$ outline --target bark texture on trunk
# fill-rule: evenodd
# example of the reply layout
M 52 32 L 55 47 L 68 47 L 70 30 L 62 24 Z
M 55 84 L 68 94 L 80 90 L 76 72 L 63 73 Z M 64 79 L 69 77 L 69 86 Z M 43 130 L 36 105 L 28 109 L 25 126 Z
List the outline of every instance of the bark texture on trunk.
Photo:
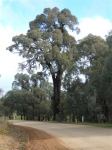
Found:
M 61 76 L 62 76 L 60 72 L 57 72 L 59 73 L 55 76 L 56 75 L 52 76 L 53 82 L 53 99 L 51 100 L 53 100 L 52 104 L 53 108 L 53 120 L 56 120 L 56 116 L 59 114 L 60 110 L 60 101 L 61 87 Z

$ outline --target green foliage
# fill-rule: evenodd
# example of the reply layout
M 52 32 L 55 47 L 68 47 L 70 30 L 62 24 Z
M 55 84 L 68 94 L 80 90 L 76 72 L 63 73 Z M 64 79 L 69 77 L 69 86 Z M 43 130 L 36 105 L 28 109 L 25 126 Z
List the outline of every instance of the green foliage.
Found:
M 111 93 L 112 89 L 112 66 L 111 68 L 112 64 L 112 55 L 110 52 L 110 55 L 106 58 L 104 67 L 102 73 L 101 79 L 100 80 L 101 82 L 99 91 L 98 92 L 100 93 L 98 93 L 102 101 L 100 101 L 101 107 L 102 105 L 102 110 L 103 110 L 106 116 L 109 121 L 112 121 L 111 114 L 112 116 L 112 110 L 111 112 L 112 108 L 112 91 Z
M 29 90 L 30 86 L 29 80 L 29 76 L 26 74 L 21 73 L 17 73 L 15 76 L 15 81 L 13 81 L 12 86 L 13 89 L 19 89 L 20 88 L 25 90 Z
M 44 72 L 50 73 L 53 81 L 54 90 L 53 99 L 53 103 L 54 109 L 53 107 L 54 115 L 54 120 L 56 119 L 55 117 L 57 113 L 59 113 L 60 94 L 61 90 L 61 86 L 62 76 L 64 72 L 68 68 L 72 66 L 77 57 L 76 41 L 75 41 L 74 37 L 70 36 L 68 32 L 68 29 L 77 31 L 78 30 L 77 26 L 78 22 L 76 17 L 72 15 L 70 11 L 68 9 L 64 9 L 60 11 L 58 8 L 55 7 L 51 9 L 49 8 L 45 8 L 42 14 L 36 16 L 36 18 L 32 21 L 29 23 L 30 28 L 27 32 L 26 35 L 21 34 L 21 35 L 13 37 L 12 41 L 13 40 L 14 44 L 7 49 L 12 52 L 16 51 L 24 58 L 26 58 L 26 63 L 21 65 L 22 68 L 26 68 L 28 71 L 35 70 L 33 69 L 37 67 L 37 61 L 42 67 Z
M 76 119 L 81 120 L 81 116 L 85 116 L 87 119 L 87 113 L 88 109 L 87 106 L 88 108 L 87 103 L 87 98 L 85 92 L 85 84 L 80 81 L 80 79 L 75 79 L 77 80 L 74 80 L 69 88 L 68 88 L 67 92 L 66 105 L 65 104 L 66 108 L 66 110 L 65 108 L 67 114 L 73 118 L 71 118 L 73 122 L 74 120 L 75 122 L 75 118 L 78 118 Z
M 69 64 L 71 60 L 75 57 L 77 52 L 76 47 L 76 42 L 74 38 L 68 34 L 67 29 L 68 28 L 72 30 L 76 28 L 75 25 L 77 25 L 77 18 L 71 14 L 71 13 L 68 9 L 64 9 L 60 12 L 58 8 L 54 8 L 52 9 L 45 9 L 43 13 L 43 14 L 37 16 L 36 19 L 31 22 L 30 23 L 30 28 L 25 36 L 21 34 L 21 35 L 13 37 L 13 39 L 14 45 L 10 46 L 8 49 L 11 51 L 15 51 L 15 50 L 21 55 L 27 59 L 28 66 L 30 69 L 35 67 L 36 63 L 38 62 L 42 65 L 44 69 L 48 68 L 50 70 L 51 74 L 56 72 L 61 69 L 62 73 L 64 71 Z M 69 62 L 66 61 L 70 60 L 69 61 Z
M 106 38 L 106 41 L 110 49 L 112 48 L 112 32 L 111 30 Z
M 90 34 L 77 42 L 73 36 L 69 35 L 68 30 L 75 30 L 77 33 L 79 30 L 77 27 L 78 23 L 77 18 L 71 14 L 70 10 L 66 9 L 60 10 L 56 7 L 51 9 L 49 8 L 45 8 L 42 14 L 36 16 L 34 20 L 29 23 L 29 29 L 25 35 L 21 34 L 12 38 L 14 44 L 7 49 L 12 52 L 17 52 L 27 61 L 21 65 L 22 69 L 27 69 L 28 72 L 32 73 L 38 67 L 38 63 L 42 68 L 42 72 L 38 72 L 34 74 L 29 75 L 25 74 L 16 74 L 15 79 L 13 83 L 13 88 L 14 90 L 7 93 L 4 98 L 4 105 L 10 113 L 11 114 L 15 111 L 26 119 L 33 119 L 38 118 L 38 120 L 42 120 L 46 115 L 48 119 L 50 115 L 55 121 L 58 114 L 58 119 L 62 120 L 66 120 L 68 116 L 74 121 L 76 117 L 81 118 L 82 114 L 87 120 L 96 121 L 101 121 L 101 116 L 104 116 L 102 120 L 105 121 L 112 121 L 112 110 L 111 112 L 112 104 L 111 100 L 112 94 L 111 95 L 112 85 L 112 68 L 111 70 L 112 62 L 112 33 L 111 31 L 105 40 L 98 36 Z M 51 75 L 53 83 L 52 85 L 46 80 L 49 75 Z M 85 84 L 79 78 L 80 73 L 85 76 Z M 63 80 L 63 86 L 65 91 L 61 91 L 62 82 Z
M 40 73 L 34 74 L 33 73 L 31 77 L 25 74 L 16 74 L 16 82 L 18 85 L 16 83 L 16 87 L 17 85 L 21 86 L 21 89 L 19 90 L 16 88 L 6 93 L 6 95 L 2 98 L 0 107 L 2 108 L 3 106 L 3 113 L 1 108 L 1 111 L 2 115 L 9 116 L 10 119 L 13 118 L 13 114 L 16 113 L 16 114 L 21 116 L 21 119 L 28 119 L 32 120 L 36 119 L 40 120 L 41 118 L 45 118 L 41 116 L 45 116 L 49 117 L 49 115 L 51 112 L 51 103 L 52 87 L 45 79 L 42 73 L 40 72 Z
M 79 42 L 78 47 L 80 54 L 80 63 L 82 66 L 82 70 L 88 75 L 93 73 L 93 74 L 98 72 L 99 73 L 98 71 L 101 69 L 102 69 L 102 65 L 104 65 L 104 60 L 106 55 L 108 55 L 109 51 L 110 53 L 108 46 L 108 45 L 105 40 L 104 41 L 101 37 L 92 35 L 90 34 Z M 82 59 L 82 63 L 81 61 Z

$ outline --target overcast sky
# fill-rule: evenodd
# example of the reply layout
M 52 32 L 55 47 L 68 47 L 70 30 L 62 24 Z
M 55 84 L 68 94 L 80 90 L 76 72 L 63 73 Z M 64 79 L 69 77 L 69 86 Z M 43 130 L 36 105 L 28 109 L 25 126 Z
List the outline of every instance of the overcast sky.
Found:
M 59 7 L 60 9 L 67 8 L 71 11 L 73 15 L 77 16 L 77 17 L 79 21 L 79 27 L 81 31 L 77 38 L 81 38 L 89 34 L 90 33 L 101 36 L 104 38 L 112 28 L 112 0 L 60 0 L 0 0 L 0 72 L 1 76 L 0 81 L 0 88 L 2 88 L 5 92 L 11 89 L 11 85 L 13 80 L 14 80 L 14 76 L 18 71 L 18 63 L 21 62 L 21 58 L 20 58 L 16 55 L 6 51 L 6 47 L 7 47 L 12 43 L 11 41 L 12 37 L 18 34 L 22 33 L 26 33 L 27 30 L 29 26 L 29 22 L 34 19 L 36 15 L 42 13 L 43 9 L 47 7 Z M 73 32 L 72 35 L 76 35 Z

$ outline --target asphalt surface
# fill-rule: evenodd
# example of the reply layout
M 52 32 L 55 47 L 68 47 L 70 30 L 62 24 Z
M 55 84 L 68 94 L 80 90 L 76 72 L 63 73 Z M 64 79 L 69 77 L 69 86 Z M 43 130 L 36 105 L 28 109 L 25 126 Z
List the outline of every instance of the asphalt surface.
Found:
M 32 121 L 26 121 L 22 122 L 15 122 L 14 124 L 31 127 L 41 130 L 42 130 L 56 137 L 62 141 L 66 147 L 70 149 L 71 150 L 112 150 L 112 129 L 106 128 L 95 127 L 83 125 L 66 124 L 56 123 L 40 122 Z

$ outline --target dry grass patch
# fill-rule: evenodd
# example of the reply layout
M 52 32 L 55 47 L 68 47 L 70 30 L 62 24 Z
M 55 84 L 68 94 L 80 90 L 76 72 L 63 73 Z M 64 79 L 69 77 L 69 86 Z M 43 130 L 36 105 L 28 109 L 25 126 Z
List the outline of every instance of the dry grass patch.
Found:
M 0 150 L 25 150 L 25 148 L 27 140 L 27 134 L 19 128 L 12 125 L 11 125 L 5 121 L 0 121 Z

